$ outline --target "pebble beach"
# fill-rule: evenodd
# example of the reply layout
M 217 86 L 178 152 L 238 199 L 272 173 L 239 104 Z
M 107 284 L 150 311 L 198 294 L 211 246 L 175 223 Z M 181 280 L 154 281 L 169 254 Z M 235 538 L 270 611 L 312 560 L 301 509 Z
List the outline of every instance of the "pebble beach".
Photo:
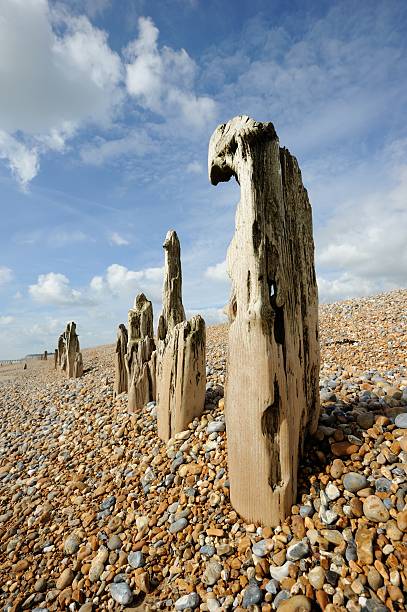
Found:
M 134 414 L 127 412 L 127 394 L 113 398 L 114 346 L 105 346 L 83 350 L 84 377 L 70 380 L 54 369 L 53 359 L 16 364 L 0 366 L 0 607 L 6 612 L 22 610 L 129 610 L 240 610 L 288 612 L 306 610 L 379 612 L 406 610 L 407 571 L 407 289 L 320 306 L 321 371 L 320 376 L 321 413 L 318 430 L 307 440 L 299 472 L 297 500 L 285 522 L 274 529 L 244 522 L 230 506 L 223 394 L 226 373 L 227 325 L 207 328 L 207 389 L 204 415 L 166 444 L 157 437 L 156 407 L 153 402 Z

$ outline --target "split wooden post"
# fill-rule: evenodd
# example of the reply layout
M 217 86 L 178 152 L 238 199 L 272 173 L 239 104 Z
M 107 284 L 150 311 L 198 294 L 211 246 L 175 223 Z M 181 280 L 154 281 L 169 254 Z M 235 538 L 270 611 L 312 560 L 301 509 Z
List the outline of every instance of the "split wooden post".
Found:
M 115 356 L 115 377 L 113 391 L 113 396 L 115 397 L 120 394 L 128 391 L 128 374 L 126 364 L 126 358 L 128 339 L 128 335 L 127 330 L 124 324 L 120 324 L 117 331 L 117 338 Z
M 194 418 L 202 414 L 205 401 L 206 379 L 205 347 L 206 339 L 205 323 L 201 315 L 196 315 L 186 322 L 184 308 L 182 302 L 182 277 L 179 239 L 175 231 L 171 230 L 167 234 L 163 246 L 165 250 L 165 266 L 163 292 L 163 310 L 159 320 L 158 331 L 157 362 L 157 404 L 158 434 L 166 442 L 177 433 L 185 429 Z
M 237 208 L 235 233 L 227 253 L 227 269 L 233 283 L 229 307 L 229 347 L 225 401 L 229 471 L 232 505 L 246 521 L 275 526 L 288 515 L 296 497 L 298 463 L 306 433 L 316 430 L 319 413 L 318 297 L 314 265 L 314 250 L 311 208 L 297 161 L 286 148 L 281 148 L 273 124 L 257 122 L 245 116 L 239 116 L 217 128 L 210 139 L 208 163 L 210 181 L 215 185 L 234 176 L 241 187 L 241 198 Z
M 142 407 L 151 401 L 155 400 L 156 390 L 156 375 L 155 344 L 153 334 L 153 311 L 152 304 L 144 294 L 138 294 L 135 300 L 134 307 L 128 312 L 128 335 L 127 352 L 125 356 L 128 379 L 128 409 L 132 412 Z

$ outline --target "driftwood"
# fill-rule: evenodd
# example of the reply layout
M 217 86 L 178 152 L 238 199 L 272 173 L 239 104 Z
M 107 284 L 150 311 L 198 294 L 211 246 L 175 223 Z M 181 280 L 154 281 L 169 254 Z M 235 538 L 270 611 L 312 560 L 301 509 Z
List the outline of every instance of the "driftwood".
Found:
M 126 365 L 126 357 L 128 338 L 127 330 L 124 324 L 120 324 L 118 328 L 115 357 L 115 377 L 113 391 L 114 397 L 124 392 L 128 392 L 128 375 Z
M 215 130 L 210 142 L 208 163 L 210 180 L 214 185 L 235 176 L 241 187 L 241 199 L 237 209 L 235 233 L 227 253 L 227 269 L 233 283 L 229 307 L 229 349 L 225 397 L 231 503 L 247 522 L 258 521 L 266 525 L 275 526 L 288 515 L 296 496 L 298 461 L 306 433 L 315 430 L 319 414 L 319 361 L 317 307 L 317 288 L 314 267 L 314 248 L 312 232 L 312 213 L 297 161 L 286 148 L 281 148 L 272 123 L 259 123 L 247 117 L 237 117 Z
M 204 407 L 206 382 L 205 369 L 205 347 L 206 339 L 204 318 L 198 315 L 175 326 L 170 334 L 161 356 L 159 381 L 158 386 L 158 434 L 162 439 L 167 440 L 179 432 L 185 430 L 194 418 L 201 415 Z
M 78 352 L 75 357 L 74 369 L 73 374 L 74 378 L 78 378 L 82 376 L 83 374 L 83 364 L 82 353 Z
M 76 333 L 76 324 L 73 322 L 67 324 L 65 335 L 66 355 L 67 355 L 66 370 L 68 378 L 75 377 L 76 365 L 75 367 L 77 354 L 79 351 L 79 341 L 78 337 Z
M 64 355 L 65 349 L 65 333 L 64 333 L 59 336 L 58 341 L 58 347 L 57 352 L 58 350 L 58 355 L 57 362 L 60 367 L 62 367 L 63 353 Z
M 128 407 L 129 411 L 134 411 L 141 408 L 146 404 L 155 399 L 156 392 L 155 353 L 155 344 L 153 334 L 153 313 L 152 304 L 143 293 L 136 297 L 133 309 L 130 309 L 128 315 L 128 337 L 127 352 L 125 357 L 128 379 Z
M 185 322 L 185 313 L 182 301 L 182 278 L 180 252 L 180 245 L 176 232 L 172 230 L 168 232 L 163 246 L 165 250 L 165 267 L 163 291 L 163 310 L 159 320 L 158 330 L 157 363 L 157 412 L 159 436 L 166 441 L 177 433 L 185 429 L 195 416 L 200 416 L 204 408 L 206 379 L 205 372 L 205 322 L 199 315 Z
M 186 320 L 185 313 L 182 301 L 182 279 L 180 249 L 180 243 L 177 234 L 173 229 L 167 232 L 163 246 L 165 253 L 165 270 L 163 290 L 163 308 L 160 316 L 157 335 L 159 340 L 164 340 L 177 324 Z
M 83 375 L 83 366 L 82 355 L 80 351 L 79 339 L 76 333 L 76 324 L 73 322 L 67 324 L 65 332 L 58 337 L 58 348 L 55 352 L 55 368 L 59 365 L 62 371 L 66 372 L 68 378 L 76 378 Z

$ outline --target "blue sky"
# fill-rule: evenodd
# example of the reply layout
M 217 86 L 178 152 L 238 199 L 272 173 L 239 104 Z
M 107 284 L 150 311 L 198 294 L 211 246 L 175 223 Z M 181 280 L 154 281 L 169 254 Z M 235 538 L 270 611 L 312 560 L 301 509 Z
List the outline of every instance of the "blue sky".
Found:
M 321 302 L 407 286 L 407 52 L 407 4 L 403 1 L 326 1 L 144 0 L 1 0 L 0 15 L 0 360 L 55 347 L 56 339 L 68 320 L 76 320 L 83 347 L 112 341 L 137 292 L 144 291 L 159 313 L 163 262 L 162 242 L 168 229 L 175 228 L 181 240 L 184 281 L 184 303 L 188 313 L 200 311 L 209 323 L 219 320 L 229 291 L 224 258 L 232 235 L 239 190 L 235 182 L 212 187 L 206 175 L 208 139 L 217 125 L 240 113 L 274 123 L 281 142 L 298 158 L 313 208 L 317 270 Z

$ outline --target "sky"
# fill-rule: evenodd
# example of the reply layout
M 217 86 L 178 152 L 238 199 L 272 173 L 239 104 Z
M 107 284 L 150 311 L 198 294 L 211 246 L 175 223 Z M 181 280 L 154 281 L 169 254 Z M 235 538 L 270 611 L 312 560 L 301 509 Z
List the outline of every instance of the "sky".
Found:
M 82 347 L 114 342 L 118 324 L 124 321 L 137 293 L 142 291 L 152 300 L 156 317 L 160 313 L 163 265 L 162 244 L 168 229 L 176 229 L 181 242 L 184 304 L 188 315 L 201 312 L 208 324 L 222 320 L 230 286 L 225 263 L 226 250 L 232 236 L 239 189 L 235 181 L 211 187 L 207 174 L 208 141 L 216 126 L 241 113 L 274 124 L 280 140 L 298 160 L 313 209 L 317 275 L 321 303 L 407 286 L 407 5 L 404 0 L 290 0 L 65 0 L 0 0 L 0 360 L 53 349 L 68 320 L 76 321 Z

